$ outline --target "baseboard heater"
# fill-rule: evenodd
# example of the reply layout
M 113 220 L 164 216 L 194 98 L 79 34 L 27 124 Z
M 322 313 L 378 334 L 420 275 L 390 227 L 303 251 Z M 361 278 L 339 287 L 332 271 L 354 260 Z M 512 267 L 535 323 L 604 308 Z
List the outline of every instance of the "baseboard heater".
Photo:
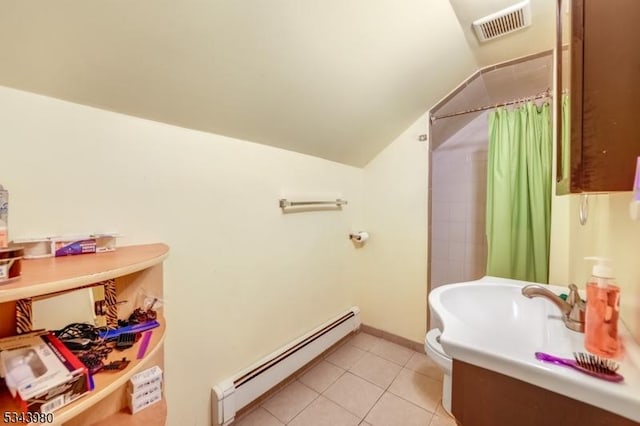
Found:
M 212 387 L 212 426 L 225 426 L 230 424 L 234 421 L 236 412 L 243 408 L 267 391 L 298 370 L 348 334 L 360 328 L 359 307 L 352 307 L 349 311 L 330 320 L 303 336 L 288 344 L 232 377 L 217 384 Z

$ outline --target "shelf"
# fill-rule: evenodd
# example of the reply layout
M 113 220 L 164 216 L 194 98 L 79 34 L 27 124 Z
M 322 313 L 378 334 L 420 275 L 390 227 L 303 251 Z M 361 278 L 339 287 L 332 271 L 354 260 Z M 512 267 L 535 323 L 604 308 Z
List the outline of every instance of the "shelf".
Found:
M 26 298 L 69 290 L 140 271 L 162 262 L 168 255 L 169 247 L 164 244 L 151 244 L 125 247 L 120 247 L 111 252 L 28 260 L 22 260 L 22 275 L 18 280 L 0 286 L 0 303 Z
M 122 426 L 151 426 L 164 425 L 166 421 L 167 410 L 166 401 L 164 398 L 162 400 L 135 414 L 136 415 L 131 415 L 129 411 L 121 411 L 110 416 L 92 425 L 93 426 L 111 426 L 115 425 Z
M 121 372 L 114 373 L 108 372 L 99 372 L 93 376 L 95 387 L 93 391 L 89 392 L 74 402 L 54 412 L 55 419 L 53 425 L 59 425 L 70 420 L 86 411 L 108 396 L 126 383 L 131 376 L 152 365 L 147 365 L 146 361 L 153 357 L 162 347 L 165 336 L 165 322 L 163 318 L 157 318 L 161 326 L 154 329 L 144 358 L 140 360 L 136 359 L 140 341 L 132 347 L 124 351 L 112 351 L 105 363 L 127 357 L 131 362 L 127 368 Z M 18 407 L 5 388 L 0 395 L 0 412 L 12 412 L 19 411 Z M 148 407 L 157 416 L 157 408 Z M 121 416 L 126 413 L 120 412 L 111 416 Z

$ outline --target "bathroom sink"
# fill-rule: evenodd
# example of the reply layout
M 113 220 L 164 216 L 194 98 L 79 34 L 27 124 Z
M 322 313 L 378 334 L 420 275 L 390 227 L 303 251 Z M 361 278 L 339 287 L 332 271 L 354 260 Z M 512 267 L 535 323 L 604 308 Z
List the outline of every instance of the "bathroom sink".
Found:
M 523 286 L 533 283 L 492 277 L 485 277 L 480 280 L 441 286 L 431 291 L 429 301 L 432 311 L 441 321 L 443 327 L 440 343 L 450 357 L 503 374 L 616 413 L 640 423 L 640 349 L 621 322 L 619 329 L 626 350 L 624 355 L 619 361 L 621 366 L 618 372 L 626 378 L 623 383 L 609 383 L 567 368 L 538 361 L 533 354 L 537 351 L 547 352 L 559 356 L 572 358 L 572 352 L 586 352 L 584 345 L 584 334 L 566 328 L 560 310 L 554 304 L 543 298 L 526 298 L 520 293 Z M 568 288 L 549 285 L 548 289 L 557 294 L 568 293 Z

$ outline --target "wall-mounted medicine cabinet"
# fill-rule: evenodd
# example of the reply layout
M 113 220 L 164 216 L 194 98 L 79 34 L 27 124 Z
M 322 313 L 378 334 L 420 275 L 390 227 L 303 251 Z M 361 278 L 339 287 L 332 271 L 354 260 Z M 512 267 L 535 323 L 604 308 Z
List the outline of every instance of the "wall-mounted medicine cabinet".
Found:
M 557 89 L 556 93 L 558 130 L 557 162 L 558 194 L 593 192 L 631 191 L 633 187 L 636 159 L 640 154 L 640 50 L 636 44 L 640 39 L 640 0 L 558 0 L 557 29 L 558 37 L 557 52 Z

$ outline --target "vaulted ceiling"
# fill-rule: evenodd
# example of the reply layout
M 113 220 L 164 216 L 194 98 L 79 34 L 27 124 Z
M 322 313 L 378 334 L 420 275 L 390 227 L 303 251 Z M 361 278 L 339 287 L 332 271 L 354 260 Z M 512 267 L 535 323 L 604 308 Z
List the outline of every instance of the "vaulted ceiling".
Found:
M 551 0 L 532 0 L 533 26 L 485 44 L 479 44 L 470 29 L 471 21 L 512 4 L 514 0 L 277 0 L 115 0 L 99 2 L 68 0 L 45 2 L 30 0 L 3 0 L 0 4 L 0 85 L 24 90 L 144 118 L 284 148 L 356 166 L 363 166 L 408 126 L 479 67 L 553 48 L 555 3 Z

